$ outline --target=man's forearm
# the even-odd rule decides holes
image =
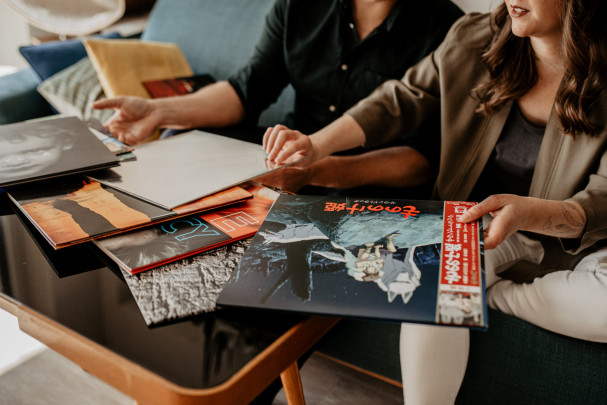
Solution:
[[[359,155],[347,156],[328,156],[313,164],[309,169],[309,184],[326,187],[347,188],[366,186],[397,187],[413,187],[421,185],[430,180],[431,176],[430,166],[426,158],[413,148],[402,146],[404,147],[393,147],[367,152]]]
[[[233,87],[227,81],[221,81],[204,87],[196,92],[190,94],[176,97],[153,99],[154,109],[159,115],[160,127],[178,129],[183,129],[199,127],[223,127],[233,125],[242,121],[246,114],[241,101]]]

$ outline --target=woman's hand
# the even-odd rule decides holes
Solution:
[[[124,97],[101,100],[94,103],[93,107],[97,109],[116,109],[115,114],[105,123],[105,127],[119,140],[128,144],[136,144],[141,142],[151,135],[158,127],[160,121],[156,115],[154,109],[150,100],[138,97]]]
[[[290,129],[283,125],[277,125],[267,129],[263,138],[263,148],[268,154],[268,160],[275,162],[277,165],[286,164],[305,158],[310,162],[313,160],[315,152],[312,144],[308,136],[298,131]]]
[[[484,232],[484,244],[486,249],[493,249],[516,231],[524,230],[557,237],[568,238],[580,237],[585,229],[586,217],[584,210],[579,204],[573,201],[556,201],[506,194],[492,195],[477,205],[470,208],[460,217],[460,221],[466,223],[476,220],[489,213],[494,218]]]
[[[278,164],[290,163],[305,157],[305,166],[332,154],[336,152],[351,149],[365,144],[365,134],[361,126],[350,116],[346,114],[320,130],[309,136],[305,135],[298,131],[291,130],[283,125],[279,125],[269,128],[264,136],[263,147],[269,155],[268,159]]]

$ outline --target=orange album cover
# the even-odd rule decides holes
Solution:
[[[113,234],[165,220],[230,204],[252,197],[251,193],[237,186],[170,210],[154,205],[95,181],[82,176],[76,176],[41,183],[34,187],[17,187],[9,191],[8,196],[42,234],[54,248],[61,248],[96,238]]]

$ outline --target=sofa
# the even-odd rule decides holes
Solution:
[[[607,345],[573,339],[549,332],[514,317],[489,309],[489,327],[487,331],[471,331],[470,359],[465,378],[457,400],[461,404],[607,404]],[[172,42],[178,44],[195,73],[211,75],[217,79],[224,79],[247,61],[260,34],[266,13],[274,0],[156,0],[146,26],[140,37],[144,41]],[[396,383],[400,383],[400,370],[398,350],[400,324],[348,319],[343,319],[314,349],[330,357]],[[53,110],[36,89],[41,79],[30,67],[0,78],[0,125],[51,114]],[[278,123],[291,108],[294,100],[292,88],[287,88],[277,102],[260,116],[259,125],[264,126]]]

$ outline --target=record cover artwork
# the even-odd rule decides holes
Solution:
[[[266,160],[266,154],[261,145],[196,130],[164,139],[135,146],[136,161],[123,163],[120,167],[91,175],[93,179],[168,209],[178,206],[242,183],[274,170]]]
[[[32,239],[32,240],[44,256],[59,278],[67,277],[83,273],[101,268],[105,266],[104,262],[98,257],[95,246],[90,242],[78,244],[73,246],[69,249],[54,249],[29,219],[13,205],[12,208],[16,218],[18,219]]]
[[[479,223],[461,224],[456,217],[475,203],[280,195],[218,299],[218,305],[292,311],[321,315],[486,328],[486,312],[482,250],[482,236]]]
[[[30,220],[54,248],[61,248],[102,236],[149,224],[173,217],[216,207],[249,198],[253,195],[240,187],[237,187],[173,210],[168,210],[148,203],[83,176],[76,175],[42,182],[33,187],[25,185],[10,189],[9,196],[14,203]]]
[[[32,181],[115,166],[119,164],[118,160],[88,128],[80,119],[73,117],[60,118],[0,125],[0,187],[4,187]]]
[[[97,240],[95,244],[122,268],[134,274],[149,269],[235,241],[251,236],[258,230],[271,206],[278,194],[270,189],[259,185],[249,184],[247,189],[254,195],[251,199],[219,209],[166,221],[158,224]]]
[[[238,241],[142,272],[132,274],[121,268],[119,269],[131,292],[147,325],[152,326],[174,321],[209,312],[216,311],[216,299],[246,250],[251,238],[246,238]]]
[[[103,125],[99,120],[95,118],[91,118],[91,119],[83,121],[89,128],[93,133],[111,152],[118,156],[121,161],[126,160],[121,156],[125,156],[128,154],[133,156],[135,155],[129,152],[133,152],[133,147],[125,144],[113,136]]]
[[[148,93],[153,98],[170,97],[192,93],[207,85],[216,82],[209,74],[207,74],[185,77],[170,79],[146,81],[142,82]]]

